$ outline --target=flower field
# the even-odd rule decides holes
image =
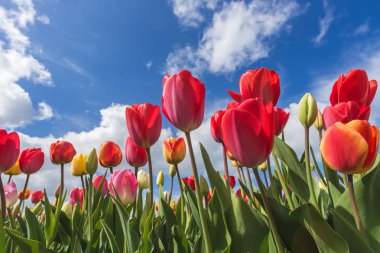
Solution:
[[[187,70],[162,77],[162,105],[146,103],[127,106],[125,110],[126,127],[129,135],[122,148],[111,140],[107,140],[97,149],[93,149],[87,154],[78,154],[70,141],[58,140],[50,145],[50,162],[40,148],[29,147],[20,151],[20,137],[17,133],[0,129],[0,209],[0,252],[36,253],[63,252],[78,253],[85,252],[142,253],[155,252],[182,253],[186,252],[255,253],[315,252],[340,253],[350,252],[371,253],[380,252],[380,173],[378,153],[379,131],[369,120],[371,113],[371,104],[375,98],[378,83],[368,78],[365,70],[355,69],[339,76],[331,87],[330,104],[320,111],[312,94],[306,93],[298,103],[298,122],[305,128],[297,140],[306,148],[300,157],[287,143],[284,128],[290,116],[284,109],[276,107],[281,94],[280,79],[276,71],[263,68],[246,71],[239,79],[239,92],[228,91],[231,98],[226,107],[215,112],[210,121],[210,135],[224,149],[219,158],[224,160],[224,168],[215,168],[206,150],[201,143],[192,142],[192,132],[200,127],[204,119],[206,89],[204,84]],[[28,184],[39,172],[44,163],[50,163],[60,171],[60,183],[54,193],[45,192],[43,184],[38,191],[30,192]],[[168,164],[170,181],[165,183],[163,172],[158,173],[156,183],[153,179],[154,160],[151,155],[152,145],[161,145],[164,159]],[[174,128],[182,132],[184,137],[171,137],[158,144],[162,128],[162,117],[166,118]],[[182,163],[186,156],[190,157],[192,176],[182,178]],[[309,142],[310,131],[318,131],[320,139],[319,146],[312,147]],[[27,175],[23,189],[18,189],[12,179],[23,173]],[[81,181],[81,188],[67,189],[65,182],[73,179]],[[203,164],[208,176],[200,175],[198,165]],[[74,178],[64,178],[64,171],[70,169]],[[131,167],[126,169],[119,166],[124,158]],[[173,193],[174,184],[180,189],[178,199]],[[195,149],[201,149],[201,156],[195,156]],[[148,173],[140,168],[146,165],[149,169]]]

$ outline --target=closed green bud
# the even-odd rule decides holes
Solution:
[[[156,185],[158,186],[163,186],[164,184],[164,174],[162,170],[158,173],[156,181]]]
[[[68,202],[65,202],[62,207],[61,209],[67,216],[67,217],[71,218],[72,216],[73,209],[72,205]]]
[[[315,100],[311,94],[310,93],[306,93],[302,98],[299,103],[298,105],[299,115],[299,120],[302,124],[305,127],[309,128],[315,121],[317,117],[318,111],[317,104]]]
[[[97,153],[95,148],[94,147],[88,156],[86,160],[86,169],[89,175],[94,175],[96,172],[98,168],[98,160]]]
[[[318,112],[316,119],[314,123],[314,127],[319,131],[322,131],[323,129],[323,116],[321,112],[320,111],[319,109]]]
[[[169,175],[172,177],[176,176],[176,170],[175,165],[171,165],[169,169]]]
[[[203,176],[200,176],[200,188],[202,196],[207,196],[209,192],[209,188],[206,180]]]

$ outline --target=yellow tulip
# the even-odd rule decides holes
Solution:
[[[73,176],[82,176],[87,174],[86,163],[87,156],[82,154],[78,154],[74,156],[74,157],[71,164],[71,171]]]
[[[14,176],[19,175],[23,172],[20,169],[19,165],[19,161],[17,160],[15,164],[8,170],[4,172],[6,175],[10,175]]]

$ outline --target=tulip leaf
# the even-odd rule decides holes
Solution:
[[[43,232],[37,219],[33,213],[29,208],[25,208],[25,216],[27,224],[27,232],[28,238],[34,240],[38,241],[43,245],[45,245],[45,238]]]
[[[111,252],[115,253],[119,253],[120,251],[117,245],[116,240],[111,230],[103,220],[100,220],[101,223],[103,227],[103,231],[104,231],[108,239],[109,245],[110,243]]]
[[[141,235],[142,234],[144,230],[147,217],[149,216],[150,211],[152,208],[151,201],[151,197],[149,193],[146,194],[146,199],[145,204],[141,217],[139,225],[139,230]]]
[[[200,214],[198,210],[196,202],[196,198],[193,191],[192,190],[185,182],[184,184],[186,193],[189,204],[191,211],[191,216],[194,217],[195,220],[200,230],[201,229],[202,229],[201,225]]]
[[[0,215],[0,242],[5,242],[6,240],[5,233],[5,229],[4,231],[5,225],[4,227],[3,222],[2,215]],[[0,253],[5,253],[6,251],[6,247],[2,246],[1,248],[0,246]],[[0,179],[1,181],[1,177]]]
[[[320,252],[329,253],[349,253],[349,248],[347,242],[337,233],[333,229],[323,218],[312,204],[306,204],[297,208],[290,213],[291,217],[292,217],[302,224],[310,233],[314,239],[316,244],[318,247]]]
[[[15,230],[8,228],[6,228],[7,233],[10,237],[16,244],[19,248],[19,252],[26,253],[52,253],[57,252],[49,249],[48,249],[42,246],[41,243],[35,240],[29,239],[22,236]]]
[[[380,203],[379,199],[380,191],[380,165],[377,165],[377,167],[371,171],[362,178],[358,179],[354,184],[354,189],[357,203],[360,215],[371,246],[375,252],[380,252],[380,216],[378,212],[380,209]],[[336,204],[335,213],[352,224],[355,224],[351,209],[351,205],[348,193],[348,191],[345,191]],[[339,222],[334,215],[334,224]]]
[[[200,147],[204,163],[208,176],[210,183],[212,188],[216,188],[219,194],[224,210],[228,209],[231,204],[231,201],[228,195],[230,193],[227,193],[226,186],[223,179],[221,178],[212,165],[210,158],[206,150],[202,144],[200,142]]]
[[[188,253],[189,251],[189,244],[185,234],[184,233],[179,225],[174,225],[171,230],[171,232],[173,239],[172,247],[171,252],[176,253]]]
[[[138,252],[141,253],[148,253],[153,252],[154,247],[153,244],[150,239],[151,232],[153,229],[153,222],[154,206],[152,206],[148,216],[147,216],[145,224],[143,233],[141,239],[140,244],[138,248]]]

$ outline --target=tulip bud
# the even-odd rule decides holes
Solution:
[[[209,192],[209,188],[206,180],[203,176],[200,176],[200,187],[201,193],[203,196],[207,196]]]
[[[313,163],[311,161],[310,164],[310,168],[313,172],[314,168],[315,168]]]
[[[150,180],[149,182],[149,177],[148,173],[143,170],[139,170],[137,175],[137,179],[138,183],[140,189],[147,189],[149,188]]]
[[[72,205],[68,202],[65,202],[62,207],[61,210],[65,213],[67,217],[71,218],[73,210],[73,209]]]
[[[186,145],[184,140],[182,137],[178,138],[171,137],[163,141],[163,155],[167,163],[172,164],[177,164],[183,161],[185,157],[186,153]]]
[[[324,126],[323,121],[323,116],[320,110],[318,110],[317,116],[315,122],[314,121],[314,126],[318,131],[322,131]]]
[[[158,173],[156,181],[156,185],[158,186],[163,186],[164,184],[164,174],[162,170]]]
[[[299,115],[299,120],[302,124],[305,127],[309,128],[315,121],[317,117],[318,111],[317,104],[315,100],[311,94],[310,93],[306,93],[302,98],[299,103],[298,105]]]
[[[260,165],[259,166],[260,170],[262,171],[266,171],[267,167],[267,163],[265,162]]]
[[[172,177],[176,176],[176,170],[175,165],[171,165],[169,169],[169,175]]]
[[[60,193],[61,189],[60,184],[58,184],[55,190],[55,197],[58,198],[59,198]]]
[[[86,160],[86,169],[89,175],[94,175],[96,172],[98,168],[98,160],[96,150],[94,147],[88,156]]]

